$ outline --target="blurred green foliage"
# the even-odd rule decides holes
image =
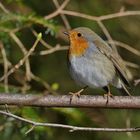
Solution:
[[[41,93],[48,93],[48,88],[57,92],[60,94],[65,94],[70,91],[74,91],[80,88],[70,78],[67,66],[67,51],[60,51],[46,55],[40,55],[40,51],[47,50],[50,46],[54,47],[56,44],[67,45],[68,43],[66,39],[61,33],[65,29],[64,24],[60,16],[47,20],[44,17],[56,10],[53,1],[47,0],[0,0],[0,1],[8,11],[6,14],[0,7],[0,43],[2,43],[6,52],[7,58],[12,65],[15,65],[24,55],[20,46],[10,35],[11,32],[15,33],[18,38],[26,49],[29,50],[32,46],[36,38],[33,31],[43,34],[43,40],[48,43],[45,45],[39,43],[37,48],[30,58],[31,72],[38,77],[27,81],[26,74],[26,69],[25,65],[23,66],[13,74],[9,76],[9,92],[13,93],[17,93],[19,92],[23,94],[32,93],[36,94]],[[140,126],[140,114],[139,110],[115,110],[87,109],[65,108],[42,108],[24,107],[19,107],[10,108],[10,112],[31,120],[41,122],[46,122],[59,123],[79,126],[96,127],[125,127],[129,120],[132,127],[136,127]],[[139,140],[140,134],[136,133],[129,134],[125,133],[81,132],[80,131],[71,133],[67,130],[63,129],[43,127],[36,127],[29,134],[25,134],[32,126],[26,123],[20,122],[12,118],[0,116],[0,140],[5,140],[9,139],[14,140],[19,140],[23,139],[30,140],[32,139],[37,140],[72,140],[70,139],[91,140],[95,139],[102,140]],[[99,16],[118,12],[122,7],[128,10],[140,10],[140,4],[139,0],[124,0],[120,1],[116,0],[71,0],[65,9],[77,11],[95,16]],[[133,16],[129,17],[125,17],[107,20],[104,23],[109,31],[113,39],[121,41],[130,45],[139,50],[140,42],[140,34],[139,30],[140,26],[140,16]],[[67,16],[69,22],[72,28],[80,26],[88,26],[105,39],[106,38],[101,29],[96,22],[72,16]],[[133,62],[140,65],[139,57],[125,50],[119,48],[120,53],[125,60]],[[0,52],[0,75],[3,75],[4,68],[3,57]],[[85,92],[88,93],[103,94],[102,89],[89,89]],[[139,69],[130,68],[135,78],[139,76]],[[132,92],[133,95],[139,95],[140,89],[139,87],[135,87]],[[2,82],[0,85],[0,91],[4,93],[5,87]],[[58,0],[60,4],[64,1]]]

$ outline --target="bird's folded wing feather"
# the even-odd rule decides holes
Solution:
[[[96,40],[93,41],[96,46],[102,54],[106,55],[113,63],[118,72],[119,75],[123,82],[128,86],[130,86],[126,73],[126,68],[125,64],[124,64],[122,59],[117,52],[114,52],[110,46],[105,42],[102,40],[98,40],[100,39]]]

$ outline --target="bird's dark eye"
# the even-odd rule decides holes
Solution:
[[[80,37],[83,35],[80,33],[78,33],[77,36]]]

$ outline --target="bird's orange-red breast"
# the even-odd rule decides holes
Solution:
[[[78,27],[68,32],[67,34],[69,38],[70,42],[69,52],[68,55],[69,55],[68,59],[69,63],[69,69],[72,77],[79,85],[84,86],[88,86],[92,88],[99,87],[106,87],[111,84],[112,85],[118,88],[124,88],[127,93],[129,94],[125,86],[127,85],[128,86],[129,85],[129,81],[127,75],[127,69],[122,59],[116,50],[117,49],[114,49],[110,46],[94,32],[90,29],[85,27]]]
[[[79,56],[85,53],[86,49],[88,48],[88,44],[85,38],[80,37],[81,36],[80,32],[78,35],[77,32],[75,31],[70,31],[69,33],[70,41],[71,45],[70,43],[69,55],[72,55]],[[78,37],[76,36],[80,36]]]

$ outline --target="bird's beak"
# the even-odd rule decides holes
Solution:
[[[67,31],[63,32],[65,35],[69,36],[69,32],[65,32]]]

